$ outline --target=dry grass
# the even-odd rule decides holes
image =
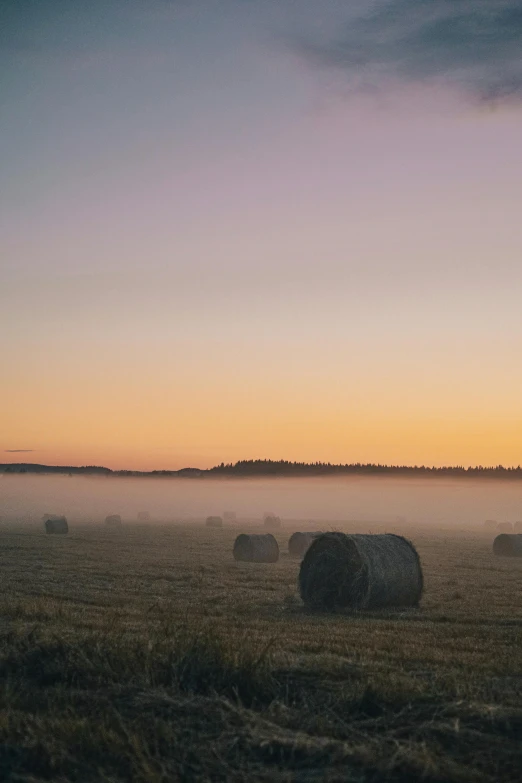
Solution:
[[[232,547],[238,530],[178,527],[75,528],[72,524],[69,537],[48,536],[42,531],[1,531],[0,652],[0,779],[18,781],[144,781],[373,781],[519,781],[522,762],[522,597],[522,561],[493,557],[490,535],[418,534],[408,531],[422,559],[426,591],[418,610],[327,615],[305,611],[297,593],[299,561],[286,555],[287,533],[276,533],[282,554],[279,562],[270,565],[233,562]]]

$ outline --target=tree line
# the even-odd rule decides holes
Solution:
[[[325,462],[303,462],[279,460],[254,459],[256,460],[241,460],[234,463],[222,463],[209,469],[185,468],[178,470],[160,470],[146,471],[114,470],[101,466],[50,466],[28,463],[18,463],[0,464],[0,473],[46,473],[76,475],[81,474],[116,476],[186,477],[223,476],[237,477],[276,476],[376,475],[431,477],[440,477],[511,478],[515,479],[522,478],[522,467],[487,466],[444,466],[440,467],[430,466],[389,465],[376,463],[358,463],[336,464]]]

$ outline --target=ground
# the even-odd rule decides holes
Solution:
[[[0,779],[7,781],[129,781],[156,783],[163,781],[436,781],[520,781],[522,766],[522,559],[495,558],[491,551],[491,536],[481,532],[409,531],[424,564],[425,592],[419,608],[405,611],[326,615],[305,610],[296,589],[299,562],[286,554],[289,529],[277,532],[282,558],[274,565],[235,564],[230,553],[239,528],[211,529],[193,526],[128,525],[119,530],[72,524],[69,536],[47,536],[37,528],[4,526],[0,532],[1,591],[0,609]]]

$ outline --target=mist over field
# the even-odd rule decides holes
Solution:
[[[26,475],[4,475],[0,479],[0,516],[4,522],[39,523],[43,513],[65,514],[71,521],[99,523],[110,513],[118,513],[128,522],[136,521],[138,511],[149,511],[152,522],[196,522],[207,516],[229,510],[236,512],[239,523],[260,520],[266,511],[272,511],[288,521],[327,522],[359,521],[364,523],[411,524],[459,527],[481,525],[487,517],[502,521],[513,521],[522,518],[522,486],[517,482],[489,480],[426,479],[367,477],[272,479],[171,479]]]

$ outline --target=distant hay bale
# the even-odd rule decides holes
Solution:
[[[105,525],[109,527],[122,527],[122,517],[118,514],[113,514],[109,515],[105,518]]]
[[[514,523],[514,532],[518,534],[522,534],[522,521],[518,521]]]
[[[264,527],[268,529],[277,529],[282,527],[282,523],[280,518],[274,514],[268,513],[264,515]]]
[[[206,520],[206,526],[209,527],[219,527],[219,528],[223,527],[223,519],[219,516],[209,516]]]
[[[278,561],[279,557],[279,547],[277,542],[272,534],[240,534],[235,541],[233,549],[233,556],[236,561],[243,561],[261,563],[273,563]]]
[[[496,530],[497,528],[498,523],[496,520],[488,519],[484,522],[484,527],[489,530]]]
[[[502,522],[497,525],[497,529],[499,533],[513,533],[513,527],[512,523],[508,522]]]
[[[69,529],[67,520],[65,516],[61,516],[46,514],[44,519],[45,529],[47,534],[67,534]]]
[[[393,534],[373,535],[333,532],[322,534],[314,540],[308,549],[301,564],[299,576],[300,595],[305,604],[311,608],[330,610],[338,608],[364,609],[415,606],[419,603],[423,588],[423,577],[421,565],[416,549],[407,539]]]
[[[496,537],[493,542],[493,553],[498,556],[515,557],[522,557],[522,534],[506,534],[502,533]]]
[[[315,532],[295,532],[290,536],[288,544],[288,551],[291,556],[300,557],[304,556],[304,555],[313,541],[323,532],[317,531]]]
[[[223,514],[223,518],[224,522],[229,523],[235,523],[237,520],[236,512],[232,511],[224,511]]]
[[[139,511],[137,515],[137,520],[140,522],[146,522],[150,520],[150,515],[148,511]]]

